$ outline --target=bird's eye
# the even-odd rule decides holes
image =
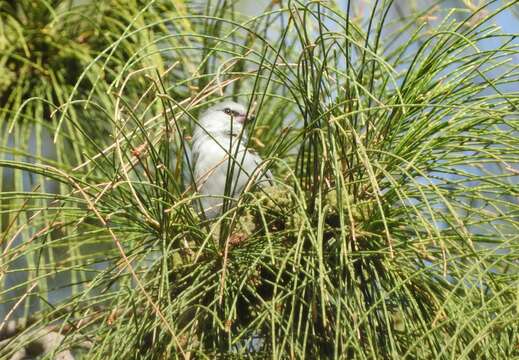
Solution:
[[[232,109],[226,108],[223,110],[225,114],[231,115],[232,111],[230,110]]]

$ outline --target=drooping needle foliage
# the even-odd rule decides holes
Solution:
[[[441,0],[428,8],[403,13],[394,1],[340,2],[273,1],[254,16],[242,15],[234,2],[135,1],[60,1],[4,1],[0,6],[0,129],[1,238],[0,277],[0,358],[9,358],[27,349],[43,331],[62,335],[54,354],[69,350],[78,358],[95,359],[244,358],[511,358],[519,356],[519,108],[518,34],[508,34],[494,24],[497,17],[517,12],[518,1],[465,2],[461,9],[444,10]],[[249,190],[219,218],[210,222],[197,213],[192,203],[198,196],[186,179],[191,131],[201,110],[225,97],[248,105],[258,120],[248,125],[250,147],[259,152],[276,179],[273,187]]]

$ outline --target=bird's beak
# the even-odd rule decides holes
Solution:
[[[250,114],[248,115],[247,116],[247,121],[253,121],[255,120],[255,116],[251,114]]]
[[[248,117],[243,115],[244,116],[238,116],[236,117],[236,121],[240,123],[240,124],[244,124],[245,122],[249,120],[249,118]]]

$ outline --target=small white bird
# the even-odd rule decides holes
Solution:
[[[193,176],[197,191],[204,196],[200,199],[202,208],[207,218],[214,218],[221,213],[224,200],[224,196],[236,199],[243,191],[249,183],[262,185],[268,182],[272,177],[271,173],[259,167],[263,160],[247,146],[247,134],[244,127],[247,117],[246,108],[242,105],[231,101],[227,101],[211,107],[203,113],[196,126],[193,134],[191,159],[193,164]]]

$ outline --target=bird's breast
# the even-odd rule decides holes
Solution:
[[[228,173],[236,173],[236,171],[229,172],[229,159],[233,163],[240,163],[240,159],[245,151],[245,146],[235,141],[233,145],[229,139],[205,139],[201,141],[196,141],[193,145],[193,153],[195,161],[194,168],[194,175],[199,189],[208,189],[212,184],[221,182],[225,183]]]

